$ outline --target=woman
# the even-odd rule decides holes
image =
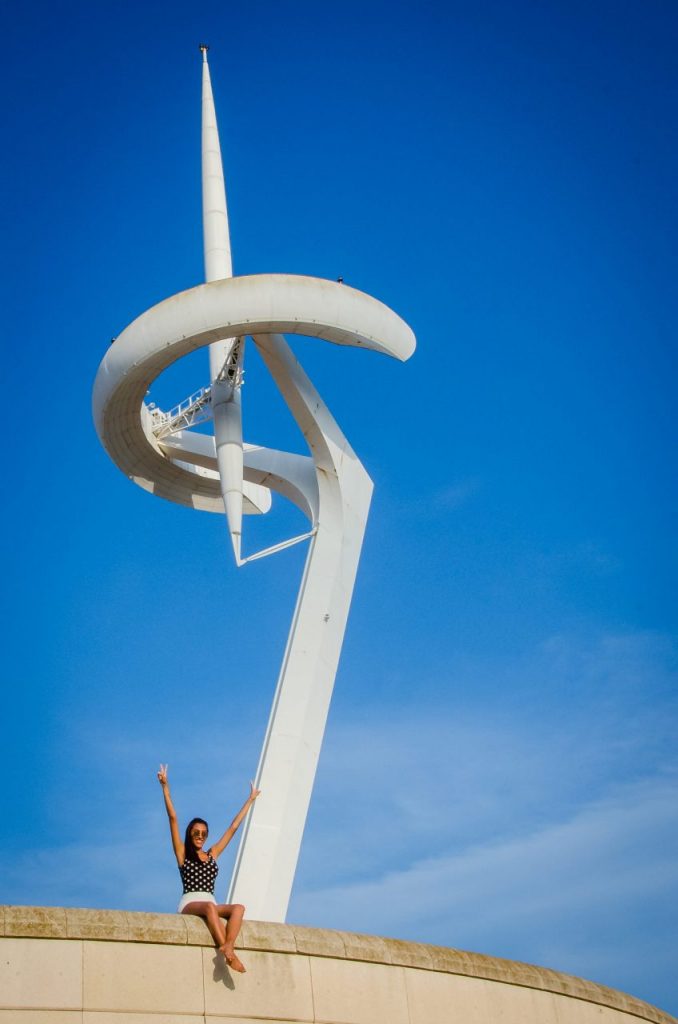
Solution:
[[[203,819],[193,818],[188,825],[182,843],[176,813],[172,803],[167,776],[168,765],[161,765],[157,777],[162,787],[165,804],[169,820],[172,843],[183,884],[183,895],[178,908],[178,912],[203,917],[217,947],[233,970],[244,973],[246,969],[235,953],[234,944],[240,930],[245,908],[242,904],[217,904],[214,895],[214,885],[218,869],[216,861],[235,834],[260,792],[250,783],[250,795],[222,837],[205,852],[204,848],[208,833],[207,823]],[[228,923],[225,930],[221,918],[226,919]]]

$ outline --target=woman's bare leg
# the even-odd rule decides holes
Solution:
[[[204,901],[196,901],[188,904],[182,911],[182,914],[187,914],[204,918],[208,928],[216,946],[223,952],[226,944],[226,933],[218,912],[218,908],[215,904]]]
[[[235,904],[229,905],[221,904],[216,907],[219,917],[227,918],[227,923],[224,945],[220,947],[231,967],[238,972],[244,973],[245,969],[234,950],[234,945],[241,928],[245,907],[241,904]]]

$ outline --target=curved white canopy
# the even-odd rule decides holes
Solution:
[[[415,337],[407,324],[383,303],[351,287],[323,279],[292,275],[263,274],[217,280],[174,295],[143,313],[119,335],[102,360],[94,385],[93,412],[97,432],[104,447],[122,471],[143,488],[168,499],[200,509],[223,512],[223,503],[217,479],[192,473],[170,460],[152,431],[143,399],[151,383],[166,367],[189,352],[227,337],[284,333],[316,337],[336,344],[367,348],[405,361],[415,349]]]

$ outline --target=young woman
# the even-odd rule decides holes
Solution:
[[[235,953],[234,944],[240,930],[245,909],[242,904],[217,904],[214,895],[214,886],[218,868],[216,861],[235,834],[260,792],[250,783],[250,795],[222,837],[206,853],[204,849],[208,833],[207,823],[203,819],[194,818],[189,822],[182,842],[175,810],[172,803],[167,776],[168,765],[161,765],[157,777],[162,787],[165,805],[169,820],[172,843],[183,884],[183,894],[177,912],[203,917],[217,947],[233,970],[244,973],[246,969]],[[225,929],[222,918],[228,921]]]

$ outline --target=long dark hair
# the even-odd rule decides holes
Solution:
[[[191,861],[200,861],[191,835],[191,831],[196,824],[204,825],[207,831],[210,831],[207,823],[203,818],[195,817],[188,824],[185,834],[184,846],[185,850],[184,859]]]

